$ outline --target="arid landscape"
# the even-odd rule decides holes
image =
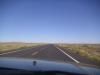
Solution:
[[[17,42],[0,42],[0,53],[4,52],[13,51],[15,50],[28,48],[35,47],[38,45],[41,45],[38,43],[39,44],[35,43],[29,43]]]

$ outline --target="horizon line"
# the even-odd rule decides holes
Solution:
[[[20,41],[0,41],[0,43],[41,43],[54,44],[100,44],[100,43],[88,43],[76,42],[32,42]]]

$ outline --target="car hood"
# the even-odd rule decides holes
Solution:
[[[93,66],[80,64],[72,63],[59,62],[55,61],[57,62],[53,61],[41,60],[33,59],[23,58],[9,57],[0,57],[0,67],[9,68],[17,69],[21,69],[31,71],[56,71],[69,72],[82,74],[95,75],[100,75],[100,68]]]

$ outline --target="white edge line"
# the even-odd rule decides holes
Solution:
[[[77,63],[81,63],[78,61],[74,58],[68,54],[66,53],[61,49],[57,47],[55,47],[66,55],[71,59]]]
[[[22,48],[21,50],[11,51],[5,53],[1,53],[0,55],[2,55],[12,53],[20,51],[22,51]],[[34,46],[34,48],[35,48],[35,47]]]
[[[1,53],[0,55],[2,55],[12,53],[20,51],[23,51],[21,50],[15,50],[17,51],[12,51],[4,53]]]

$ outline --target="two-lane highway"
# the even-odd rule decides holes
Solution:
[[[61,61],[68,62],[83,63],[91,64],[98,65],[93,62],[89,60],[87,60],[84,58],[80,56],[78,56],[74,54],[71,53],[70,55],[69,51],[68,53],[66,49],[66,51],[60,48],[55,46],[56,45],[49,44],[47,45],[40,46],[33,48],[25,49],[16,51],[8,52],[0,54],[0,57],[17,57],[32,58],[37,59],[48,60]]]

